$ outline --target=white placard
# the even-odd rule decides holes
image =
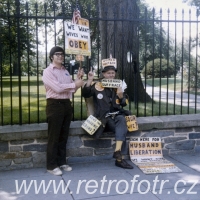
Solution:
[[[90,30],[88,26],[78,25],[80,24],[75,24],[69,21],[65,21],[64,26],[65,24],[65,49],[67,54],[78,54],[86,56],[91,56],[91,52],[90,35]]]
[[[102,62],[102,66],[103,68],[107,66],[115,66],[113,67],[117,68],[117,60],[114,58],[109,58],[107,59],[103,59]]]
[[[102,81],[101,82],[103,87],[112,88],[117,88],[122,87],[122,80],[118,79],[102,79]]]
[[[82,125],[81,127],[87,132],[91,135],[93,135],[97,129],[98,129],[101,124],[101,121],[100,121],[96,118],[94,116],[90,115],[85,121]]]

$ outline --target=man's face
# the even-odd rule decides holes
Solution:
[[[116,72],[113,70],[109,70],[105,72],[103,72],[103,75],[106,80],[107,79],[114,79],[115,78]]]
[[[52,57],[53,62],[55,63],[62,64],[64,60],[64,56],[63,52],[55,52],[53,56]]]

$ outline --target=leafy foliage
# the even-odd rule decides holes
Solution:
[[[149,77],[147,76],[154,78],[160,78],[169,77],[174,74],[174,67],[173,63],[169,61],[169,62],[165,59],[155,59],[155,60],[148,62],[146,67],[143,68],[142,73],[144,77]]]

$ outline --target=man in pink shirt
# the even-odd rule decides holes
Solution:
[[[72,115],[72,108],[70,99],[75,91],[83,85],[82,75],[84,75],[83,71],[79,69],[76,80],[73,81],[69,73],[62,64],[63,64],[65,52],[62,47],[56,46],[51,49],[49,57],[51,61],[50,65],[44,70],[42,79],[46,90],[46,97],[47,101],[46,112],[48,124],[48,132],[47,155],[47,171],[55,175],[62,175],[61,169],[67,171],[71,171],[72,169],[66,162],[66,147],[68,136]]]

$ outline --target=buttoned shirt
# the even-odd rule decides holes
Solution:
[[[43,72],[43,76],[42,78],[46,91],[46,98],[61,99],[68,99],[72,98],[72,93],[74,93],[76,88],[75,84],[72,79],[68,71],[63,66],[60,68],[58,68],[51,63]]]

